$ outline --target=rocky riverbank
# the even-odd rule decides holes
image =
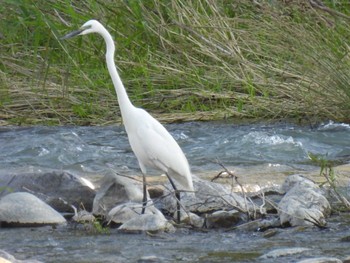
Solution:
[[[72,224],[91,226],[86,231],[96,228],[96,222],[106,228],[117,228],[119,232],[138,233],[142,232],[153,233],[165,232],[172,233],[184,228],[206,231],[221,229],[229,230],[258,231],[266,233],[266,236],[272,236],[281,228],[291,227],[320,228],[326,228],[328,219],[332,212],[332,208],[339,205],[332,192],[328,187],[320,187],[318,182],[323,179],[309,174],[293,174],[277,180],[268,184],[263,184],[263,176],[260,183],[248,183],[249,178],[238,178],[227,170],[217,177],[210,177],[194,178],[195,193],[181,193],[181,221],[176,223],[176,199],[171,187],[163,177],[150,178],[149,198],[145,213],[141,215],[142,205],[142,185],[139,178],[116,174],[111,172],[91,182],[85,178],[68,172],[55,170],[32,173],[13,173],[3,174],[0,178],[2,189],[0,201],[0,221],[2,227],[28,227],[50,225],[61,225],[68,227]],[[276,258],[293,253],[300,254],[306,251],[302,249],[298,251],[294,250],[278,251],[271,251],[263,256],[267,258]],[[343,166],[338,169],[341,175],[347,175],[349,166]],[[342,262],[340,261],[322,261],[322,259],[316,259],[310,262]],[[2,260],[11,260],[2,255]]]

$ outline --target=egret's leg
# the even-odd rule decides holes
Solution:
[[[175,192],[175,195],[177,203],[177,220],[179,224],[181,219],[180,216],[180,193],[177,189],[173,181],[167,173],[166,174]]]
[[[145,212],[146,207],[147,203],[147,193],[146,178],[145,173],[141,173],[143,174],[143,205],[141,214],[144,214]]]

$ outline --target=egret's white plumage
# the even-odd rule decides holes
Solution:
[[[106,63],[116,91],[119,105],[124,124],[131,147],[138,160],[142,173],[146,174],[148,166],[162,171],[167,174],[170,180],[174,180],[177,190],[193,191],[193,184],[189,164],[183,152],[177,143],[161,123],[152,117],[149,113],[142,109],[134,106],[129,99],[125,89],[117,71],[114,60],[115,46],[112,37],[102,24],[95,20],[89,20],[78,30],[66,35],[64,38],[69,38],[78,35],[83,35],[91,33],[96,33],[102,36],[106,43]]]

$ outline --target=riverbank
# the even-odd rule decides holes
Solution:
[[[166,122],[202,120],[220,120],[227,118],[277,119],[284,118],[305,119],[315,122],[326,119],[349,122],[350,111],[349,106],[350,61],[348,46],[350,8],[347,3],[336,3],[332,1],[278,2],[256,2],[236,1],[230,4],[223,1],[123,1],[116,3],[65,1],[23,1],[18,3],[6,2],[0,8],[5,17],[0,22],[2,43],[0,50],[2,55],[0,66],[0,119],[2,125],[103,125],[117,122],[121,119],[115,93],[105,67],[103,42],[97,35],[61,41],[59,37],[70,31],[76,29],[89,19],[99,17],[116,40],[117,50],[115,58],[121,77],[132,101]]]

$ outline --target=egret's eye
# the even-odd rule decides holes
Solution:
[[[85,25],[87,26],[82,26],[80,29],[84,31],[84,30],[89,29],[93,28],[92,27],[92,25]]]

